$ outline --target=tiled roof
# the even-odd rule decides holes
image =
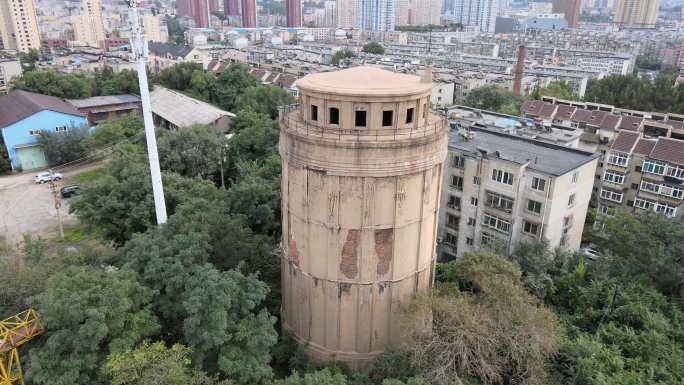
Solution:
[[[617,151],[628,153],[630,153],[638,140],[641,134],[634,132],[628,132],[624,131],[620,132],[613,142],[611,149]]]
[[[194,124],[212,124],[224,116],[233,117],[236,115],[220,109],[210,104],[190,97],[179,92],[156,85],[150,95],[152,112],[157,115],[179,127],[188,127]]]
[[[553,104],[544,104],[541,109],[539,115],[544,118],[552,118],[557,108],[557,106]]]
[[[574,106],[562,105],[558,105],[558,109],[556,113],[555,119],[566,120],[570,120],[577,109],[578,108]]]
[[[535,100],[531,101],[529,101],[525,102],[522,108],[523,112],[527,114],[534,115],[538,115],[545,103],[541,101]]]
[[[0,129],[43,110],[48,110],[78,116],[85,116],[72,105],[55,97],[21,90],[14,90],[8,94],[0,97]]]
[[[609,115],[611,115],[609,113],[605,111],[596,110],[591,113],[587,123],[593,126],[600,126],[604,119]]]
[[[675,129],[679,130],[684,129],[684,123],[683,121],[671,120],[667,120],[666,123],[670,125]]]
[[[582,109],[577,109],[573,115],[571,119],[572,121],[581,122],[588,122],[588,120],[591,114],[591,111]]]
[[[103,106],[109,105],[140,102],[141,100],[139,96],[131,94],[124,94],[120,95],[97,96],[88,98],[80,99],[69,99],[66,101],[77,108],[83,108]]]
[[[654,159],[668,162],[680,165],[684,165],[684,141],[668,138],[660,137],[649,155],[649,157]]]
[[[644,119],[640,117],[627,116],[623,116],[619,126],[618,127],[618,128],[623,130],[638,131],[638,127],[640,126]]]
[[[649,155],[651,152],[656,143],[656,140],[651,140],[645,139],[641,138],[643,139],[639,139],[636,145],[633,150],[633,152],[638,154],[645,155]]]
[[[176,57],[185,57],[192,51],[192,47],[173,44],[167,43],[162,43],[149,41],[148,45],[149,51],[155,55],[161,57],[165,57],[169,56]]]
[[[620,121],[620,116],[609,114],[603,120],[600,125],[600,128],[603,129],[608,130],[612,130],[616,129]]]

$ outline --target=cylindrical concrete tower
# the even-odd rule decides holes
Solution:
[[[282,176],[283,250],[282,275],[282,321],[315,360],[343,360],[353,367],[361,367],[399,339],[396,313],[418,292],[429,288],[433,283],[437,223],[443,164],[447,150],[447,123],[442,117],[429,111],[430,96],[432,88],[430,70],[423,78],[395,73],[372,67],[359,67],[340,71],[309,75],[298,81],[300,103],[281,112],[280,152],[283,164]]]

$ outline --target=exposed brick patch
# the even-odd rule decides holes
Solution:
[[[358,247],[360,240],[360,230],[348,230],[346,240],[343,246],[341,258],[340,269],[346,278],[355,278],[358,272],[357,262],[358,256]]]
[[[289,246],[289,250],[288,261],[298,267],[299,265],[299,255],[297,247],[296,241],[293,237],[290,241]]]
[[[375,252],[378,258],[377,269],[377,274],[381,276],[388,273],[393,257],[393,228],[388,229],[382,229],[374,231]]]

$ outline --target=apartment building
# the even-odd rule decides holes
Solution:
[[[36,17],[35,5],[33,0],[0,0],[0,40],[4,49],[9,50],[17,50],[23,52],[27,52],[31,49],[41,49],[40,37]]]
[[[9,88],[9,84],[13,78],[21,76],[23,71],[19,60],[11,58],[6,58],[0,57],[0,95],[8,94]]]
[[[639,132],[621,131],[612,143],[603,160],[603,173],[600,177],[600,185],[598,209],[600,213],[609,215],[619,206],[635,212],[648,210],[663,214],[669,217],[682,217],[681,207],[684,194],[684,141],[665,137],[650,138]]]
[[[74,30],[74,36],[76,41],[93,47],[104,47],[105,33],[101,9],[101,5],[100,0],[81,0],[80,13],[72,17],[72,22]]]
[[[621,25],[632,26],[642,28],[655,28],[659,7],[660,0],[619,0],[617,6],[615,13],[614,22]]]
[[[440,213],[439,244],[440,259],[449,260],[459,257],[466,252],[488,247],[507,253],[513,252],[519,242],[526,240],[547,240],[551,246],[572,250],[580,248],[583,226],[592,191],[593,182],[598,156],[588,152],[483,128],[475,128],[468,131],[451,130]]]

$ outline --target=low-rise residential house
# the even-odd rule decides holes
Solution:
[[[49,164],[44,151],[38,142],[41,131],[61,133],[65,133],[74,128],[82,126],[87,124],[86,117],[72,105],[55,97],[15,89],[8,94],[0,97],[0,130],[2,134],[2,140],[9,156],[13,171],[26,171],[45,167]]]
[[[142,116],[142,103],[139,96],[131,94],[125,94],[123,95],[97,96],[83,99],[72,99],[67,101],[75,107],[80,112],[87,115],[88,123],[90,126],[94,126],[105,120],[132,114]]]
[[[210,49],[198,47],[184,46],[168,43],[148,42],[149,53],[148,64],[154,74],[161,72],[164,69],[172,66],[175,64],[183,62],[190,62],[202,65],[202,68],[206,70],[213,59]]]
[[[188,127],[196,124],[216,126],[226,133],[230,131],[230,121],[236,115],[220,109],[208,103],[195,99],[176,91],[157,85],[156,85],[150,95],[153,118],[156,126],[172,130]]]
[[[439,251],[441,260],[450,260],[459,257],[464,253],[486,247],[492,247],[507,253],[514,252],[522,240],[546,240],[552,248],[558,247],[568,250],[577,250],[580,246],[584,222],[591,195],[598,155],[579,150],[489,129],[476,128],[468,130],[452,130],[449,134],[448,156],[444,172],[444,183],[439,228]]]

